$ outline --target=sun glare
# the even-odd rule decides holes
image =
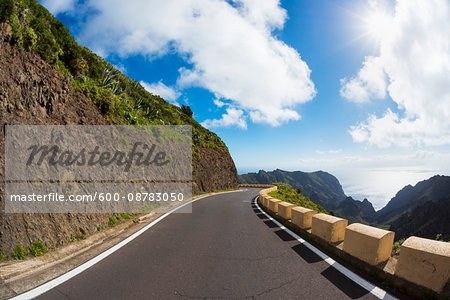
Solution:
[[[365,21],[365,26],[368,34],[373,38],[379,42],[388,32],[390,27],[391,17],[387,12],[383,11],[373,11],[368,14],[364,21]]]
[[[352,3],[357,3],[350,7],[343,7],[345,20],[349,24],[348,28],[350,29],[348,33],[352,38],[349,42],[353,43],[353,42],[357,43],[361,46],[371,48],[372,54],[379,50],[381,45],[386,38],[393,34],[392,30],[394,25],[395,13],[394,0],[366,0],[364,1],[355,1]]]

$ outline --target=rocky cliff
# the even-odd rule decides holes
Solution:
[[[4,214],[5,205],[4,192],[5,187],[4,168],[4,129],[6,124],[27,124],[31,125],[44,124],[66,125],[71,124],[162,124],[187,124],[193,126],[193,194],[223,189],[236,188],[238,183],[235,165],[224,143],[213,133],[202,127],[179,108],[169,104],[159,97],[148,93],[140,86],[116,70],[109,69],[116,74],[109,79],[122,91],[120,97],[109,91],[110,87],[97,86],[93,84],[87,86],[86,82],[99,82],[94,76],[95,66],[99,64],[111,68],[108,64],[83,47],[79,60],[91,65],[91,73],[85,70],[85,75],[74,77],[78,72],[75,67],[71,73],[71,63],[68,59],[63,65],[63,51],[55,62],[48,61],[39,48],[25,47],[15,43],[14,30],[6,17],[6,22],[0,24],[0,196],[0,255],[9,257],[14,248],[19,245],[27,248],[33,242],[39,240],[45,243],[47,247],[52,248],[69,242],[72,236],[83,236],[96,232],[98,226],[106,226],[110,215],[100,214]],[[36,19],[54,22],[58,27],[63,25],[53,19],[44,8],[35,3],[32,8],[25,8],[28,20],[34,9]],[[126,106],[116,102],[122,99],[135,101],[133,106]],[[33,41],[38,43],[41,37],[38,32]],[[71,44],[70,49],[80,49],[76,44]],[[110,101],[116,101],[113,110]],[[103,98],[94,98],[100,94]]]
[[[430,201],[435,202],[447,199],[450,194],[450,176],[443,176],[437,175],[422,181],[413,186],[409,185],[400,190],[388,203],[387,205],[377,212],[376,218],[376,222],[380,224],[392,224],[401,216],[406,213],[411,213],[415,208],[424,204]]]

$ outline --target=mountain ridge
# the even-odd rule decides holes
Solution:
[[[270,184],[274,182],[281,182],[289,184],[295,189],[301,188],[303,194],[315,202],[321,205],[328,210],[334,209],[333,203],[342,201],[347,197],[344,193],[342,187],[336,177],[324,171],[317,171],[309,173],[300,171],[289,172],[278,169],[271,172],[267,172],[261,169],[258,173],[250,173],[238,176],[240,183],[253,183]],[[324,190],[317,189],[318,185],[324,187]]]
[[[443,234],[444,239],[450,239],[450,224],[444,220],[450,213],[450,176],[436,175],[428,179],[419,182],[414,186],[408,185],[403,188],[379,211],[375,211],[372,205],[368,199],[358,200],[346,196],[340,201],[338,197],[333,204],[331,198],[326,201],[321,201],[313,197],[325,193],[321,190],[321,185],[310,186],[307,190],[303,188],[315,180],[301,181],[308,176],[313,176],[317,173],[326,173],[328,178],[335,177],[333,181],[339,184],[327,187],[326,191],[335,186],[341,187],[335,193],[340,194],[342,188],[337,178],[328,173],[321,171],[307,173],[299,171],[290,172],[277,169],[270,172],[261,170],[257,173],[251,173],[239,175],[239,183],[272,183],[271,180],[288,183],[294,187],[302,189],[302,193],[313,201],[322,205],[325,209],[330,210],[337,216],[348,219],[350,223],[363,223],[392,230],[398,233],[395,238],[397,240],[414,234],[422,237],[433,238],[438,234]],[[303,176],[291,176],[300,172]],[[297,178],[297,182],[291,182]]]
[[[429,201],[439,201],[449,195],[450,187],[450,176],[435,175],[428,179],[419,182],[414,186],[408,185],[401,189],[382,209],[377,212],[377,219],[379,223],[386,223],[393,222],[398,216],[399,212],[411,212],[414,208],[423,204]]]

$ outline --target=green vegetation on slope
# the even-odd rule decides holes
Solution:
[[[91,52],[88,48],[79,46],[71,35],[68,29],[35,0],[1,0],[0,5],[0,23],[6,22],[11,28],[11,37],[9,42],[20,49],[37,53],[46,61],[53,65],[71,80],[72,85],[78,89],[92,100],[100,109],[103,114],[114,124],[147,125],[192,125],[193,131],[192,135],[194,148],[193,153],[194,157],[198,156],[197,147],[203,146],[217,149],[223,152],[227,152],[226,146],[217,135],[204,128],[192,118],[192,111],[188,106],[178,107],[168,103],[163,99],[148,92],[136,81],[130,79],[121,73],[102,58]]]
[[[270,196],[281,200],[287,202],[303,207],[314,210],[320,213],[328,213],[321,205],[315,203],[308,198],[302,195],[299,190],[293,189],[289,184],[281,183],[274,183],[278,189],[267,194]]]

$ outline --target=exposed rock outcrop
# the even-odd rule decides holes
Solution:
[[[21,245],[26,248],[34,241],[41,240],[49,247],[55,247],[69,242],[71,236],[92,234],[97,231],[97,226],[103,226],[107,224],[110,215],[100,214],[5,214],[4,184],[4,166],[5,162],[4,151],[4,129],[6,124],[28,124],[32,125],[43,124],[55,124],[59,125],[74,124],[98,125],[111,123],[102,114],[98,108],[92,101],[71,85],[69,79],[62,74],[53,66],[47,63],[34,53],[23,51],[11,46],[7,42],[0,41],[0,189],[0,254],[9,256],[16,245]],[[194,156],[193,167],[193,193],[198,193],[237,187],[237,175],[234,163],[227,150],[204,147],[200,147],[199,156]],[[7,37],[7,32],[1,30],[3,37]]]

